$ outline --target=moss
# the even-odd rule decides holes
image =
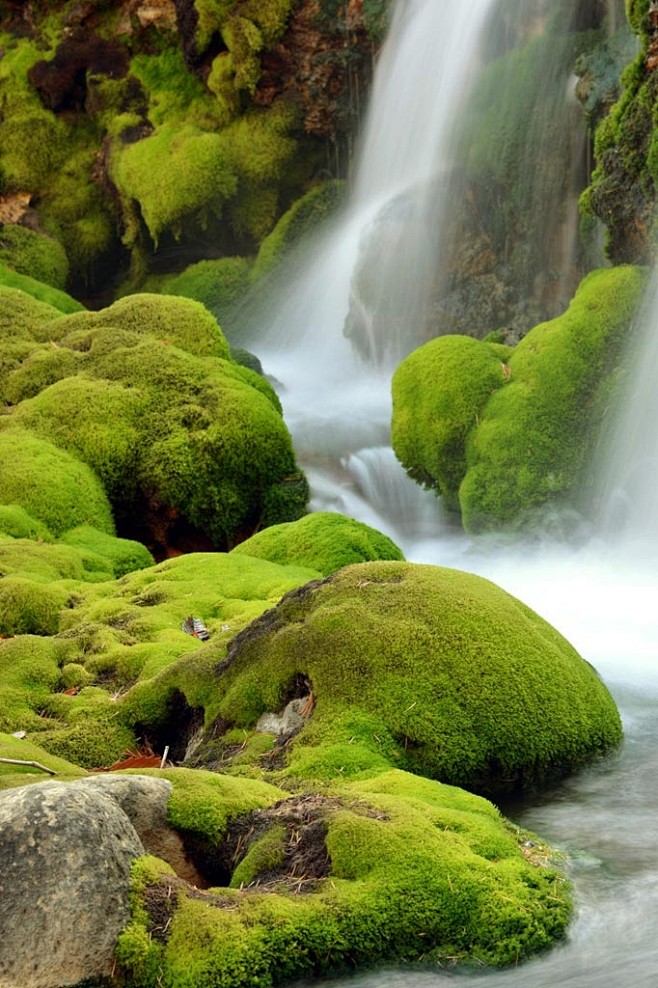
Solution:
[[[637,268],[624,267],[593,272],[584,281],[565,314],[532,330],[517,346],[509,359],[510,381],[490,398],[468,440],[466,475],[460,487],[459,498],[465,527],[470,531],[521,523],[533,517],[533,511],[550,501],[570,495],[589,463],[589,452],[600,427],[597,395],[619,362],[620,354],[646,281],[643,272]]]
[[[49,695],[59,682],[59,671],[57,645],[51,639],[35,637],[29,634],[0,641],[0,684],[3,701],[0,711],[0,731],[10,732],[22,730],[29,731],[43,729],[46,719],[40,716]]]
[[[436,490],[450,506],[455,503],[460,484],[466,472],[466,447],[468,436],[477,425],[489,398],[508,381],[510,348],[461,336],[443,336],[429,342],[412,353],[398,366],[393,378],[392,445],[398,459],[413,479]]]
[[[249,273],[252,265],[248,259],[237,257],[227,257],[216,260],[205,260],[189,266],[180,274],[167,279],[162,289],[169,294],[188,297],[201,303],[216,316],[223,326],[223,316],[233,308],[246,293],[249,283]]]
[[[230,887],[239,888],[248,886],[262,874],[276,870],[282,865],[285,859],[285,846],[286,832],[283,825],[275,825],[262,837],[251,844],[247,853],[234,871],[231,877]]]
[[[363,730],[354,732],[354,740],[379,756],[383,753],[372,718],[377,718],[396,742],[400,766],[444,781],[481,791],[493,791],[499,787],[532,785],[545,777],[565,773],[616,745],[622,736],[619,717],[612,699],[592,667],[549,625],[528,608],[486,580],[452,570],[394,562],[374,562],[347,567],[326,580],[287,595],[273,611],[244,632],[231,650],[231,662],[221,675],[225,690],[218,713],[240,726],[250,727],[264,711],[281,709],[291,686],[300,676],[311,683],[316,701],[312,732],[324,731],[323,745],[332,740],[331,721],[348,706],[364,714]],[[304,745],[305,728],[292,746]]]
[[[0,573],[4,576],[21,576],[39,583],[52,583],[59,580],[85,581],[94,582],[111,579],[113,575],[111,563],[100,555],[90,551],[85,547],[75,547],[67,545],[47,543],[41,544],[28,539],[12,539],[0,542]],[[104,536],[109,540],[111,536]]]
[[[96,476],[84,463],[48,442],[29,433],[16,430],[0,432],[0,457],[4,463],[12,463],[12,470],[3,470],[0,476],[0,503],[18,505],[46,526],[55,537],[79,524],[89,524],[111,535],[114,529],[109,503]]]
[[[402,553],[389,538],[369,526],[338,514],[323,512],[307,515],[295,522],[274,525],[258,533],[236,547],[232,552],[265,559],[284,565],[291,564],[306,566],[326,576],[349,564],[380,559],[403,559]]]
[[[53,542],[53,537],[46,525],[32,516],[23,508],[16,504],[0,504],[0,533],[16,539],[32,539],[44,542]]]
[[[0,225],[0,260],[19,274],[28,275],[37,280],[58,289],[64,289],[68,276],[68,259],[62,246],[54,239],[22,226],[12,225]]]
[[[84,718],[73,724],[41,731],[38,736],[39,744],[51,754],[87,769],[110,766],[120,759],[127,750],[134,750],[136,743],[135,735],[117,720],[115,712],[111,710],[100,710],[96,712],[90,711]]]
[[[197,220],[203,220],[204,214],[220,215],[225,201],[236,193],[237,179],[231,158],[223,135],[203,131],[191,124],[176,126],[166,123],[150,136],[142,140],[115,150],[111,167],[112,177],[123,197],[137,202],[151,237],[156,246],[162,234],[167,228],[179,233],[184,219],[191,216]]]
[[[111,565],[113,574],[117,579],[133,571],[144,569],[154,564],[153,558],[148,550],[142,544],[132,540],[117,538],[88,525],[75,527],[60,538],[60,543],[88,551],[100,557]]]
[[[335,212],[344,199],[345,193],[345,184],[337,180],[331,180],[315,187],[298,199],[278,221],[275,227],[262,242],[251,275],[252,281],[256,281],[271,271],[286,258],[300,241],[320,224]]]
[[[0,260],[0,286],[18,289],[34,298],[47,304],[55,309],[65,313],[80,311],[84,309],[82,305],[70,296],[59,289],[27,275],[14,270]]]
[[[518,849],[519,836],[508,833],[496,810],[486,802],[453,789],[391,772],[372,786],[342,787],[332,801],[309,804],[324,829],[331,870],[328,878],[310,883],[305,895],[298,894],[299,878],[280,883],[275,891],[219,889],[195,896],[152,866],[148,875],[143,868],[135,871],[131,923],[119,940],[118,957],[141,986],[156,986],[158,979],[174,988],[200,984],[230,988],[334,973],[347,967],[432,958],[435,962],[460,960],[497,965],[511,964],[563,937],[571,909],[567,884],[556,872],[527,863]],[[166,939],[151,940],[147,903],[159,897],[174,899]],[[269,853],[262,858],[266,867],[273,859]]]
[[[52,755],[30,740],[20,739],[9,734],[0,733],[0,758],[15,759],[27,762],[35,761],[56,773],[58,781],[71,781],[86,775],[85,771],[72,763]],[[5,764],[0,762],[0,790],[31,783],[43,781],[49,777],[34,766]]]
[[[46,301],[37,300],[30,292],[17,287],[0,284],[0,338],[2,342],[2,350],[5,351],[8,343],[20,337],[26,340],[47,339],[48,325],[53,319],[62,313],[59,309]],[[25,352],[30,353],[31,347]]]
[[[65,608],[68,597],[67,591],[54,585],[44,586],[43,583],[18,576],[5,576],[0,581],[0,634],[5,636],[18,635],[54,635],[59,629],[60,613]]]
[[[296,468],[291,439],[282,420],[279,399],[265,378],[231,361],[229,347],[213,316],[200,303],[181,297],[141,294],[123,298],[104,311],[74,313],[48,322],[42,332],[52,342],[36,348],[6,374],[5,396],[18,402],[4,428],[28,430],[79,457],[98,474],[120,520],[167,512],[169,529],[180,519],[200,530],[218,547],[231,544],[260,525],[292,520],[305,512],[309,487]],[[38,331],[29,320],[24,334],[34,337]]]

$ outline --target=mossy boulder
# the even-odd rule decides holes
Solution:
[[[336,513],[316,512],[305,516],[297,521],[269,527],[236,546],[231,552],[267,560],[283,565],[307,566],[326,576],[349,564],[382,559],[404,559],[401,550],[386,536],[365,524]]]
[[[468,437],[477,426],[484,409],[492,394],[505,385],[510,371],[507,361],[511,352],[509,347],[464,336],[442,336],[427,343],[411,353],[397,368],[392,381],[393,409],[391,442],[397,458],[414,480],[436,491],[450,508],[455,506],[459,487],[466,473],[466,449]]]
[[[132,920],[120,938],[116,955],[132,982],[150,988],[163,981],[175,988],[185,985],[234,987],[282,983],[374,964],[424,960],[508,965],[562,938],[571,910],[568,886],[558,872],[546,866],[549,851],[543,844],[533,862],[525,859],[519,848],[529,835],[506,825],[493,805],[466,792],[392,771],[367,783],[337,786],[327,795],[286,796],[273,803],[276,790],[258,794],[260,809],[231,819],[223,826],[214,861],[224,861],[221,886],[201,893],[182,882],[164,862],[144,857],[133,866]],[[154,904],[166,903],[166,932],[155,931],[161,911]],[[251,875],[249,888],[240,887],[236,880],[240,873]],[[216,798],[221,804],[223,782],[216,783]],[[244,801],[253,794],[245,787],[237,799]],[[169,776],[176,797],[177,778]],[[197,787],[207,785],[202,774]],[[214,833],[205,846],[217,841]]]
[[[394,450],[410,475],[444,497],[448,506],[460,506],[464,526],[469,532],[531,524],[545,505],[576,501],[609,400],[610,392],[646,281],[646,272],[634,266],[597,270],[585,278],[567,311],[560,317],[535,327],[512,350],[495,343],[455,337],[440,337],[411,354],[396,370],[393,385],[394,406],[392,428]]]
[[[58,241],[53,238],[20,225],[0,225],[0,260],[19,274],[27,275],[60,290],[65,288],[68,276],[69,265],[65,250]]]
[[[174,296],[182,296],[193,299],[203,304],[217,318],[225,332],[230,336],[230,313],[247,292],[250,282],[249,277],[252,264],[249,259],[238,257],[226,257],[224,258],[203,260],[189,266],[180,274],[168,276],[156,282],[158,290]]]
[[[291,593],[234,639],[220,667],[223,694],[218,711],[224,722],[249,730],[264,712],[281,710],[301,682],[314,693],[315,711],[290,748],[286,775],[318,778],[380,772],[382,759],[420,774],[482,792],[535,785],[548,777],[563,775],[620,743],[620,720],[614,702],[594,669],[549,625],[526,606],[486,580],[454,570],[395,562],[374,562],[351,566]]]
[[[153,565],[155,561],[149,551],[140,543],[133,540],[123,539],[111,536],[88,525],[82,525],[65,532],[58,541],[62,544],[86,551],[110,562],[113,576],[119,578],[133,571],[144,569]]]
[[[280,403],[270,384],[257,373],[232,361],[227,342],[211,313],[197,301],[181,297],[142,294],[126,297],[101,312],[78,312],[42,323],[43,311],[28,309],[22,335],[27,339],[18,351],[13,336],[0,342],[0,355],[5,355],[4,395],[15,407],[0,424],[6,434],[3,441],[20,445],[10,434],[30,432],[78,457],[99,476],[125,533],[149,542],[162,553],[171,540],[187,539],[182,548],[231,545],[261,525],[290,521],[304,514],[309,489],[296,464],[291,439],[281,416]],[[102,529],[90,516],[71,519],[64,530],[86,522]],[[21,295],[7,299],[17,305],[19,322],[25,305]],[[30,504],[13,495],[8,499],[30,510]]]
[[[0,259],[0,286],[7,288],[16,288],[64,313],[83,311],[84,306],[58,287],[15,269]]]
[[[110,505],[98,478],[89,467],[74,456],[46,440],[22,430],[0,432],[0,457],[5,466],[0,475],[0,504],[18,505],[40,522],[55,536],[79,525],[88,524],[109,535],[115,534]]]

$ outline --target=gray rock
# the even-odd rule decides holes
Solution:
[[[90,784],[46,782],[0,792],[0,988],[61,988],[111,973],[116,939],[129,918],[129,886],[131,861],[145,851],[134,827],[118,803]]]

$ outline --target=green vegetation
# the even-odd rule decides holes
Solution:
[[[101,312],[78,312],[47,321],[52,310],[32,309],[20,294],[8,295],[6,300],[17,308],[20,346],[9,332],[13,323],[8,316],[6,341],[0,342],[0,358],[5,364],[4,396],[15,405],[3,422],[2,442],[18,452],[26,434],[51,443],[82,461],[95,472],[110,499],[119,522],[151,512],[168,516],[165,532],[181,520],[199,530],[217,547],[228,546],[260,526],[293,520],[304,513],[309,489],[295,462],[291,440],[281,417],[279,400],[263,376],[231,360],[229,346],[214,318],[201,303],[185,298],[146,294],[127,296]],[[20,470],[0,500],[19,504],[53,529],[53,535],[86,522],[103,530],[106,526],[84,513],[64,518],[53,528],[48,517],[34,508],[34,491],[25,502],[18,487]],[[44,473],[36,489],[51,481]]]
[[[445,500],[446,506],[455,507],[459,487],[466,473],[466,446],[469,435],[477,428],[484,409],[492,394],[507,383],[509,368],[506,362],[511,352],[509,347],[462,336],[442,336],[431,341],[414,351],[399,365],[393,378],[392,446],[399,461],[414,480],[437,491]]]
[[[267,560],[283,565],[305,565],[325,576],[349,564],[381,559],[403,560],[403,555],[396,545],[386,536],[365,524],[335,513],[322,512],[310,514],[294,522],[271,526],[235,547],[231,552]]]
[[[0,259],[0,286],[4,289],[19,289],[26,294],[35,298],[64,313],[76,312],[85,309],[82,305],[70,296],[56,287],[14,269]]]
[[[59,289],[64,289],[67,281],[69,265],[66,253],[61,245],[51,237],[40,234],[25,227],[14,225],[0,225],[0,261],[21,275],[28,275],[38,281]]]
[[[565,314],[532,329],[513,350],[492,343],[459,337],[439,337],[413,353],[398,367],[394,379],[393,445],[397,455],[411,476],[443,495],[449,505],[460,505],[464,527],[472,531],[529,524],[544,505],[573,495],[588,465],[590,450],[600,429],[610,387],[645,284],[645,272],[632,266],[593,271],[583,282]]]
[[[307,746],[318,763],[333,759],[332,746],[351,742],[353,770],[367,771],[371,756],[392,753],[398,766],[456,785],[487,792],[506,786],[525,785],[568,771],[620,742],[621,729],[614,702],[594,671],[555,630],[528,608],[486,580],[452,570],[394,562],[373,562],[349,567],[286,598],[242,640],[222,678],[225,692],[219,707],[220,715],[241,727],[250,728],[264,711],[280,710],[292,684],[302,678],[312,684],[316,705],[312,719],[293,745],[286,774],[307,776],[304,760]],[[314,769],[315,778],[337,775],[335,763],[326,770]],[[352,735],[345,737],[345,722],[351,722]]]
[[[163,982],[177,988],[192,984],[235,988],[339,971],[348,966],[417,959],[420,954],[436,962],[461,960],[498,965],[514,964],[533,951],[547,947],[562,936],[572,908],[565,882],[555,871],[525,861],[518,845],[529,835],[508,830],[494,807],[472,795],[392,771],[367,784],[336,787],[333,799],[309,803],[319,857],[324,849],[330,872],[308,884],[307,894],[299,895],[299,879],[286,872],[281,815],[286,813],[286,803],[276,805],[269,832],[241,854],[231,884],[247,869],[258,881],[258,860],[266,873],[284,857],[278,883],[267,891],[256,886],[247,891],[223,887],[192,896],[173,879],[169,867],[152,859],[143,859],[134,865],[132,920],[120,938],[117,956],[134,984],[146,988]],[[153,937],[147,902],[168,898],[170,921],[166,937]],[[268,809],[261,809],[260,818],[267,819]],[[294,798],[287,801],[294,815]]]

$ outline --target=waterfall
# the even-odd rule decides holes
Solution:
[[[620,393],[612,411],[613,424],[599,451],[598,489],[597,493],[599,526],[606,539],[620,539],[634,554],[640,550],[645,555],[656,550],[658,543],[658,391],[656,385],[656,367],[658,363],[658,276],[653,276],[645,303],[637,318],[634,330],[631,334],[621,377]]]

